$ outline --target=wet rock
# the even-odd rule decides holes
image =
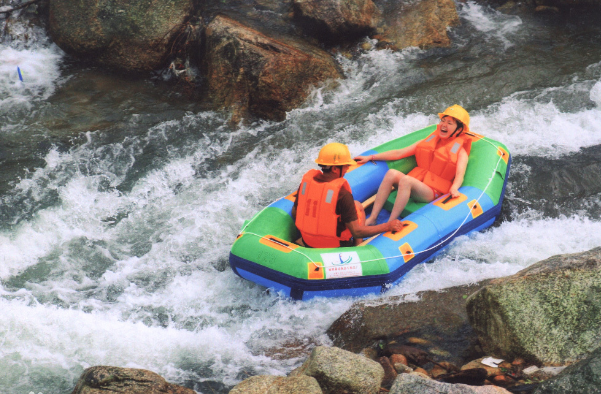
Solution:
[[[364,348],[359,354],[363,355],[363,356],[375,361],[376,361],[378,357],[378,351],[372,348]]]
[[[393,363],[394,367],[397,372],[397,374],[404,373],[410,373],[414,372],[412,368],[407,366],[406,364],[400,363]]]
[[[509,392],[502,388],[494,386],[482,386],[478,387],[461,384],[451,384],[423,378],[414,374],[400,374],[395,381],[390,390],[389,394],[438,394],[442,393],[449,394],[508,394]]]
[[[427,352],[417,348],[410,346],[406,345],[402,345],[395,342],[392,342],[387,344],[383,350],[384,355],[394,355],[398,354],[403,356],[410,362],[416,365],[422,365],[426,364],[429,360],[430,356]]]
[[[381,28],[382,32],[376,37],[380,42],[378,46],[397,50],[414,46],[422,48],[441,47],[447,47],[451,44],[447,32],[450,27],[458,25],[459,21],[454,2],[450,0],[435,0],[407,1],[388,3],[382,2],[385,25]]]
[[[461,367],[461,370],[479,369],[483,369],[487,372],[487,376],[490,377],[496,375],[498,375],[502,373],[499,367],[492,367],[481,363],[481,361],[485,358],[478,358],[480,359],[474,360],[465,365]]]
[[[394,364],[396,364],[400,363],[406,365],[408,365],[408,361],[407,359],[404,355],[400,354],[391,354],[390,358],[389,356],[391,362]]]
[[[464,369],[460,371],[456,372],[449,373],[437,376],[436,380],[447,383],[476,385],[477,386],[482,385],[487,377],[487,371],[482,368],[474,368],[470,369]]]
[[[447,374],[448,372],[447,370],[441,367],[436,365],[437,366],[434,366],[430,372],[430,375],[435,379],[439,376]]]
[[[427,346],[433,344],[428,340],[422,338],[410,337],[407,340],[408,343],[414,344],[425,345]]]
[[[375,31],[380,17],[380,11],[371,0],[294,0],[294,16],[304,27],[306,32],[317,37],[323,42],[338,43],[348,42]]]
[[[461,365],[481,355],[473,354],[472,350],[476,344],[476,336],[468,321],[465,309],[465,298],[489,282],[485,281],[474,285],[449,288],[439,292],[429,291],[407,296],[391,297],[378,301],[358,301],[328,328],[327,333],[336,346],[355,352],[386,338],[390,344],[394,340],[399,344],[403,344],[411,337],[428,339],[437,348],[448,352],[451,356],[445,360],[457,365]],[[426,346],[426,350],[432,349]]]
[[[384,377],[382,381],[381,386],[385,388],[389,388],[392,384],[398,374],[391,361],[388,357],[381,357],[377,360],[382,367],[384,371]]]
[[[182,394],[195,394],[195,391],[178,385],[168,383],[165,379],[153,372],[141,369],[122,368],[107,366],[95,366],[85,370],[82,374],[72,394]]]
[[[54,40],[63,50],[85,60],[92,60],[115,69],[130,71],[151,71],[165,66],[167,58],[171,55],[172,45],[177,37],[182,34],[193,9],[192,0],[153,1],[135,0],[112,0],[99,2],[92,0],[71,1],[67,0],[52,0],[49,6],[49,30]]]
[[[232,394],[321,394],[323,393],[317,381],[313,378],[305,375],[301,375],[293,377],[282,377],[276,376],[262,375],[260,376],[254,376],[245,380],[234,387],[229,393]]]
[[[494,280],[487,286],[468,298],[467,306],[470,322],[479,335],[481,343],[486,353],[506,358],[521,357],[534,362],[549,363],[561,363],[581,359],[601,344],[601,248],[596,248],[588,252],[555,256],[535,264],[509,277]]]
[[[266,119],[281,120],[285,118],[286,112],[300,105],[308,95],[310,88],[327,80],[341,78],[342,74],[330,55],[318,48],[302,42],[283,39],[276,40],[226,16],[219,15],[207,26],[206,33],[205,75],[212,101],[218,106],[232,109],[234,117],[241,119],[250,113]]]
[[[515,367],[518,366],[524,366],[526,363],[524,359],[519,357],[515,359],[511,362],[511,365]]]
[[[430,376],[430,374],[424,369],[420,367],[414,369],[414,372],[417,373],[421,374],[429,378]]]
[[[430,372],[431,376],[436,379],[437,377],[451,373],[459,372],[460,370],[459,368],[452,364],[447,362],[440,362],[442,363],[438,363],[434,366]]]
[[[544,382],[535,390],[533,394],[567,394],[576,393],[589,394],[598,393],[601,386],[601,347],[594,351],[585,359],[568,367],[556,376]]]
[[[505,387],[512,385],[515,381],[509,377],[504,375],[496,375],[490,379],[493,384],[498,386]]]
[[[353,353],[334,347],[329,347],[319,346],[314,349],[310,356],[301,367],[289,375],[292,376],[297,376],[301,374],[314,377],[317,381],[325,394],[333,394],[347,391],[355,393],[374,394],[379,392],[380,385],[384,376],[384,371],[382,367],[379,363]]]

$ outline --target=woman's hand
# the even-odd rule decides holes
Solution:
[[[373,156],[358,156],[353,159],[359,164],[364,164],[370,161],[370,159],[371,161]]]
[[[452,186],[449,191],[449,192],[453,198],[456,198],[461,196],[461,193],[459,192],[457,187],[453,186]]]

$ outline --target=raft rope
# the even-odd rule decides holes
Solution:
[[[410,253],[403,253],[395,256],[381,257],[369,260],[361,260],[361,263],[405,257],[406,256],[415,256],[430,251],[439,247],[457,234],[457,233],[466,222],[471,214],[471,209],[480,202],[480,200],[488,188],[491,184],[499,165],[505,154],[501,147],[494,144],[482,135],[482,139],[498,150],[499,154],[499,159],[492,173],[486,186],[480,195],[476,200],[476,203],[473,205],[461,224],[453,233],[435,245],[422,251]],[[288,246],[282,243],[277,244],[303,256],[312,263],[319,267],[325,268],[322,262],[316,262],[304,253]],[[265,207],[246,224],[241,231],[240,234],[247,234],[256,236],[260,238],[267,238],[267,235],[261,235],[250,232],[243,232],[265,209],[269,207],[269,205]]]

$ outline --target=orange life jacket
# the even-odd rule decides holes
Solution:
[[[472,140],[468,135],[462,135],[446,139],[441,139],[438,134],[440,125],[437,130],[417,145],[415,154],[417,166],[407,174],[416,178],[440,193],[445,194],[449,192],[453,180],[456,174],[458,157],[462,146],[469,156]]]
[[[317,182],[314,178],[322,173],[314,169],[307,172],[302,179],[297,198],[298,199],[295,224],[300,231],[304,242],[309,246],[316,248],[321,248],[340,247],[340,241],[348,241],[353,237],[347,227],[338,237],[337,233],[337,226],[341,216],[336,214],[336,209],[339,193],[343,188],[351,192],[351,188],[346,179],[341,178],[328,182]]]

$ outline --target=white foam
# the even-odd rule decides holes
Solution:
[[[285,374],[300,363],[312,345],[330,343],[324,332],[330,324],[356,300],[346,298],[292,302],[238,277],[228,267],[228,253],[242,223],[275,199],[293,191],[323,144],[333,141],[348,143],[353,155],[436,122],[439,107],[425,113],[407,110],[412,98],[395,97],[394,90],[408,78],[424,76],[410,64],[422,51],[413,48],[404,52],[368,51],[354,61],[342,61],[348,76],[335,91],[317,90],[303,108],[289,112],[286,123],[259,122],[231,133],[221,115],[205,112],[158,124],[142,136],[130,136],[124,141],[103,146],[91,132],[86,143],[66,152],[50,149],[45,158],[46,164],[15,185],[15,200],[35,205],[52,200],[50,207],[27,210],[31,215],[16,218],[12,229],[0,233],[0,307],[4,312],[0,327],[0,375],[13,391],[67,391],[85,367],[100,364],[151,369],[174,382],[213,380],[232,385],[247,373]],[[583,251],[599,245],[600,222],[576,216],[548,219],[533,211],[482,233],[458,239],[432,263],[417,266],[389,295],[443,288],[511,274],[553,254]],[[513,155],[561,155],[598,142],[599,90],[598,81],[588,81],[553,89],[565,98],[588,96],[598,107],[568,110],[540,95],[517,94],[486,108],[472,111],[472,129],[507,144]],[[60,52],[13,48],[0,62],[7,71],[0,81],[0,93],[6,92],[10,105],[49,97],[59,77]],[[496,40],[511,39],[519,24],[515,18],[503,17],[470,3],[461,15],[474,18],[478,30]],[[172,145],[161,162],[132,181],[128,177],[144,147],[169,145],[188,132],[198,139],[179,149]],[[15,65],[30,63],[23,77],[36,87],[28,90],[14,82]],[[272,355],[283,348],[295,354],[281,361]],[[46,388],[35,385],[48,376]],[[133,185],[118,189],[127,178]]]
[[[62,51],[55,45],[32,49],[15,49],[11,47],[0,47],[0,101],[1,113],[12,111],[20,107],[31,108],[31,100],[41,100],[46,99],[54,93],[56,82],[60,75],[59,67],[63,57]],[[18,69],[20,69],[23,81],[19,80]]]
[[[511,275],[531,265],[554,255],[587,251],[601,244],[601,222],[575,216],[554,219],[542,218],[533,211],[511,222],[504,222],[499,226],[483,232],[457,238],[444,253],[435,258],[433,262],[419,265],[410,272],[399,285],[391,290],[387,295],[396,295],[426,290],[438,290],[449,287],[474,283],[487,279]]]
[[[569,100],[571,96],[576,101],[583,95],[590,95],[593,100],[598,88],[589,82],[578,84],[579,88],[574,90],[574,85],[563,87],[546,89],[536,98],[522,98],[520,93],[511,96],[479,113],[473,113],[471,119],[471,129],[498,140],[506,144],[513,155],[529,155],[555,157],[575,152],[584,147],[596,145],[601,143],[601,136],[597,120],[601,115],[601,109],[597,107],[590,109],[579,109],[571,111],[560,108],[553,100],[547,100],[544,94],[552,90],[554,94],[560,94],[564,100]]]
[[[468,1],[464,3],[460,3],[459,11],[459,15],[470,23],[475,29],[484,34],[487,41],[495,40],[501,42],[506,49],[514,45],[512,41],[522,24],[522,20],[517,16],[507,15],[482,5],[476,3],[472,1]]]
[[[601,81],[597,81],[593,87],[590,92],[590,99],[598,106],[596,107],[601,107]]]

